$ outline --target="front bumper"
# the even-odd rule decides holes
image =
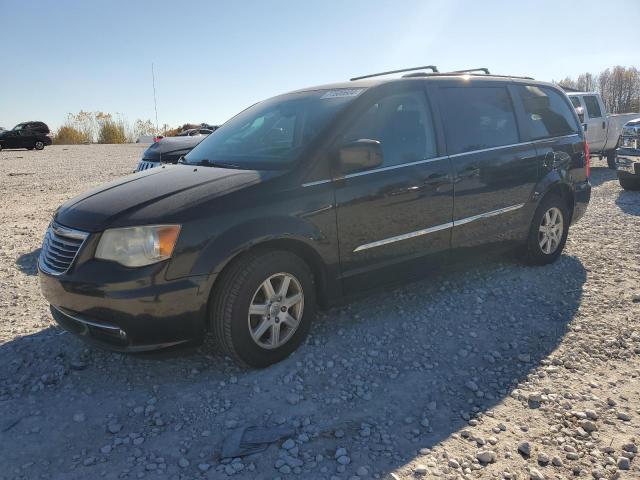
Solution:
[[[138,269],[127,269],[109,262],[93,261],[74,268],[71,274],[51,275],[39,269],[41,291],[50,304],[54,319],[65,329],[90,342],[118,351],[139,351],[152,350],[190,342],[200,341],[204,335],[206,322],[209,285],[207,276],[188,277],[169,281],[165,280],[166,265],[159,265]],[[113,274],[119,269],[121,275]]]
[[[621,148],[617,150],[616,159],[616,170],[620,173],[628,175],[635,175],[640,176],[640,149],[633,149]]]

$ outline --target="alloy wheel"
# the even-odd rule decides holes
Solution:
[[[248,315],[249,331],[254,342],[263,349],[276,349],[289,341],[297,329],[302,318],[304,307],[304,294],[300,282],[292,275],[288,273],[277,273],[266,279],[258,288],[252,298]]]
[[[563,216],[561,210],[556,207],[552,207],[543,215],[539,229],[538,239],[540,248],[544,254],[550,255],[555,252],[558,248],[561,242],[564,230],[564,225]]]

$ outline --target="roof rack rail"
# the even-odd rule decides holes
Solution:
[[[479,67],[481,68],[477,68],[458,70],[447,73],[468,73],[479,72],[483,72],[488,75],[490,75],[490,73],[489,69],[484,67]]]
[[[350,81],[354,81],[369,78],[386,75],[395,73],[399,73],[411,71],[430,69],[432,72],[437,73],[439,72],[436,66],[432,65],[427,65],[429,66],[424,66],[395,70],[377,73],[351,78]]]

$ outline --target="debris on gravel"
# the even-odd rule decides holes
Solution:
[[[554,265],[534,268],[523,266],[511,253],[491,255],[409,285],[401,286],[322,312],[304,345],[287,360],[264,370],[244,370],[219,353],[213,340],[189,349],[127,356],[94,348],[56,326],[39,291],[36,264],[42,237],[56,207],[75,195],[133,171],[145,147],[141,145],[50,146],[43,151],[0,151],[0,362],[0,479],[27,478],[176,478],[279,478],[374,479],[453,478],[473,479],[640,478],[640,301],[640,193],[621,190],[613,172],[596,159],[592,169],[593,194],[586,216],[571,228],[565,251]],[[242,443],[242,432],[275,432],[265,444]],[[225,441],[235,433],[243,456],[223,456]]]

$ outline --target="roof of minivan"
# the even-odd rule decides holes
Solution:
[[[349,81],[308,87],[292,91],[287,93],[299,93],[318,90],[323,90],[368,88],[388,83],[396,83],[412,81],[443,81],[455,79],[463,79],[470,82],[497,81],[531,83],[546,85],[557,86],[548,82],[540,81],[528,78],[514,76],[492,75],[462,74],[456,74],[437,73],[418,76],[387,78],[373,78],[361,80]]]

